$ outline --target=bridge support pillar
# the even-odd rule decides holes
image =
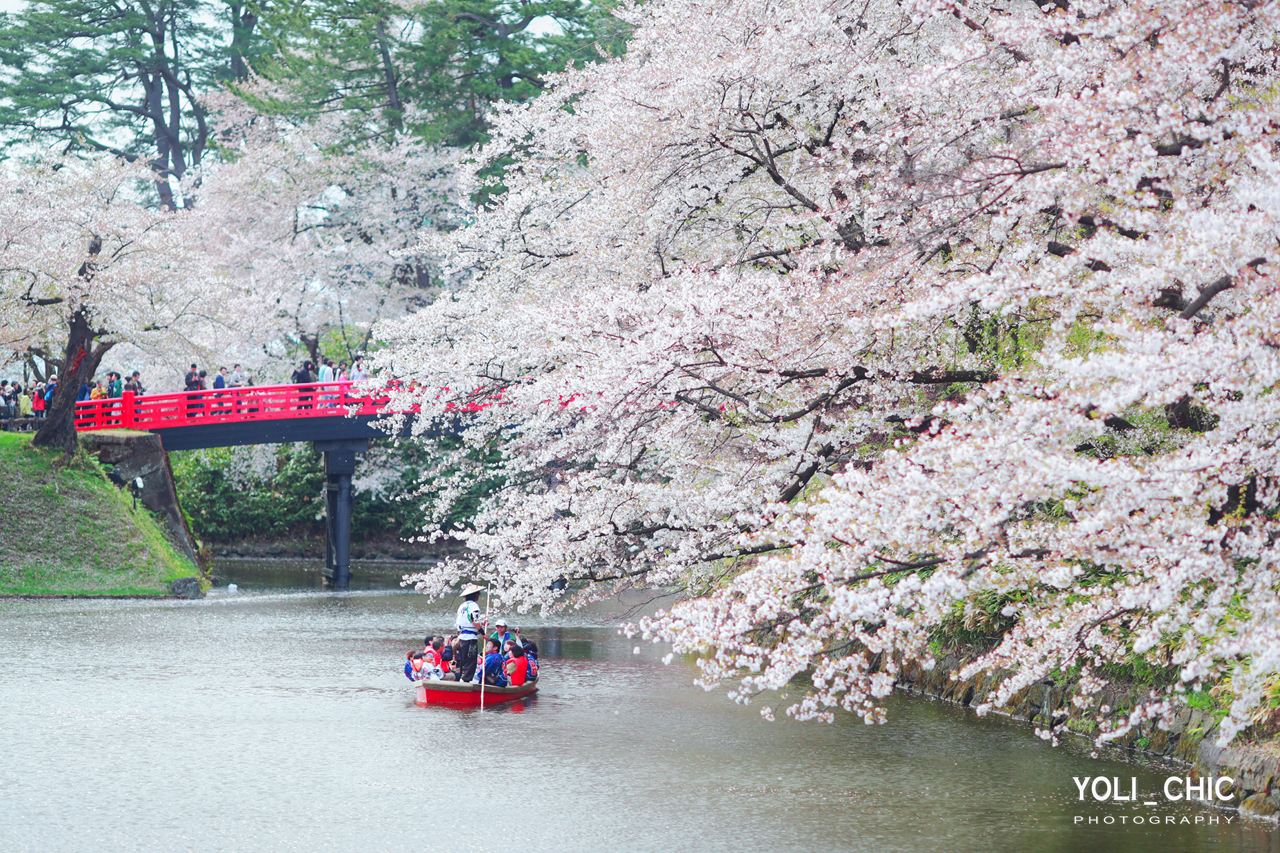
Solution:
[[[324,572],[327,587],[337,590],[349,589],[351,575],[350,560],[351,524],[353,504],[352,479],[355,470],[356,454],[368,450],[368,439],[351,440],[317,441],[314,447],[324,453],[326,478],[326,564]]]

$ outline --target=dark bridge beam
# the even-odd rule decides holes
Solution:
[[[375,426],[378,416],[318,417],[221,423],[152,429],[161,439],[166,451],[187,450],[229,446],[310,441],[336,441],[410,436],[413,417],[407,417],[401,431],[389,433]],[[462,419],[459,415],[438,418],[422,435],[433,438],[461,433]]]
[[[361,416],[353,417],[337,416],[202,424],[197,426],[182,426],[152,430],[160,435],[165,449],[169,451],[256,444],[287,443],[302,441],[338,441],[389,437],[388,433],[374,426],[376,416]],[[408,435],[407,428],[399,434]]]

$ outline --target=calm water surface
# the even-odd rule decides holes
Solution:
[[[888,725],[764,723],[757,712],[691,686],[692,666],[658,662],[663,650],[645,646],[640,654],[609,625],[611,612],[521,622],[542,648],[544,679],[536,698],[485,712],[416,707],[400,669],[406,652],[426,633],[448,629],[453,609],[397,590],[389,576],[364,575],[365,590],[339,596],[314,591],[315,575],[293,566],[223,568],[242,589],[235,597],[219,591],[205,601],[2,601],[0,614],[0,851],[690,851],[906,851],[993,853],[997,851],[1280,851],[1274,824],[1241,820],[1234,813],[1176,804],[1153,807],[1079,804],[1073,776],[1137,776],[1140,790],[1156,791],[1169,770],[1089,759],[1082,748],[1050,748],[1023,726],[915,697],[894,699]],[[1217,826],[1120,826],[1118,817],[1154,814],[1221,820]],[[1117,819],[1112,826],[1076,824],[1076,816]]]

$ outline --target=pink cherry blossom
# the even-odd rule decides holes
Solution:
[[[1275,688],[1280,660],[1280,571],[1275,556],[1280,395],[1279,168],[1275,2],[823,2],[807,0],[657,0],[625,8],[636,32],[625,57],[559,75],[545,96],[496,116],[497,133],[470,173],[509,157],[501,202],[455,233],[426,239],[421,250],[447,254],[456,289],[410,316],[380,324],[382,375],[403,380],[396,402],[443,414],[466,400],[491,403],[470,419],[447,486],[429,497],[442,511],[486,473],[472,459],[500,450],[502,484],[488,495],[466,539],[479,564],[451,562],[411,578],[430,594],[479,571],[510,606],[577,604],[634,586],[679,587],[692,597],[637,625],[642,635],[698,657],[704,685],[728,684],[742,702],[806,674],[812,685],[785,713],[826,719],[839,707],[874,722],[904,662],[935,663],[930,643],[956,624],[985,625],[993,638],[957,676],[998,669],[1009,673],[986,707],[1003,705],[1022,688],[1075,669],[1086,692],[1102,689],[1108,666],[1139,660],[1179,672],[1172,691],[1229,680],[1233,701],[1219,738],[1230,741]],[[1125,717],[1107,720],[1106,737],[1172,711],[1166,693]]]

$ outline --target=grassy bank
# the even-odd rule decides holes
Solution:
[[[141,505],[134,509],[130,495],[112,485],[94,459],[80,454],[68,464],[62,454],[32,447],[28,435],[0,433],[0,594],[108,594],[112,595],[167,594],[169,581],[198,574],[196,568],[166,538],[161,524]]]

